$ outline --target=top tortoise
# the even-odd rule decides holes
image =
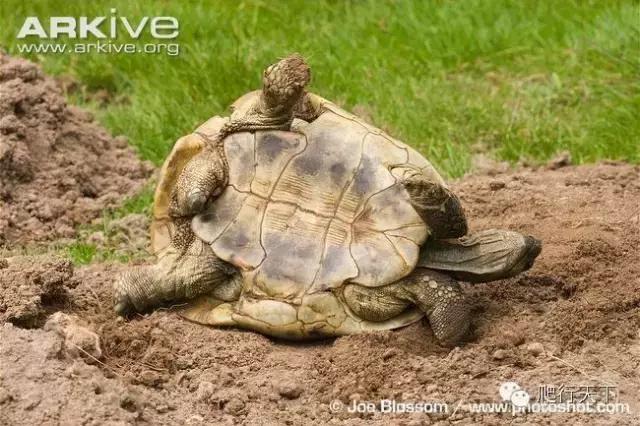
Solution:
[[[151,229],[152,249],[159,259],[155,265],[132,268],[116,281],[116,311],[120,314],[145,310],[172,301],[187,301],[180,313],[190,320],[205,324],[243,327],[274,336],[295,339],[341,335],[400,327],[427,317],[439,342],[454,345],[468,333],[470,309],[457,281],[484,282],[513,276],[529,268],[540,251],[539,241],[510,231],[489,230],[467,235],[466,220],[458,198],[450,192],[431,164],[416,151],[323,98],[303,90],[311,77],[308,66],[300,56],[293,55],[264,70],[262,90],[249,93],[234,102],[231,118],[212,117],[192,134],[179,139],[163,166],[154,201],[154,219]]]

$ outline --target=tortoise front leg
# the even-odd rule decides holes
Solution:
[[[205,141],[204,148],[185,165],[176,183],[175,196],[170,209],[171,216],[185,217],[195,215],[203,210],[208,200],[220,193],[228,180],[228,165],[225,157],[223,139],[234,132],[266,130],[289,130],[295,114],[299,112],[300,106],[308,97],[303,91],[310,78],[310,69],[302,57],[294,54],[268,67],[263,73],[263,87],[259,96],[252,97],[250,101],[241,104],[233,113],[228,121],[224,123],[217,133],[207,136],[197,133],[192,137],[200,137]]]
[[[157,264],[130,268],[119,276],[114,285],[115,293],[115,311],[120,315],[126,315],[133,312],[142,312],[170,302],[192,299],[203,294],[208,294],[217,299],[225,301],[237,300],[240,294],[241,286],[239,275],[232,266],[216,257],[209,246],[195,237],[190,227],[190,221],[183,219],[176,219],[176,232],[170,244],[159,256]]]
[[[228,181],[228,167],[222,147],[210,142],[187,163],[177,179],[176,185],[172,192],[169,208],[169,214],[173,217],[190,217],[203,211],[207,202],[221,193]]]

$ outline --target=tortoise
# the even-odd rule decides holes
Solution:
[[[116,312],[123,315],[183,300],[180,314],[191,321],[216,326],[235,326],[286,339],[311,339],[403,327],[426,316],[439,343],[453,346],[469,335],[470,305],[458,281],[484,282],[511,277],[531,267],[542,246],[537,239],[511,231],[490,229],[470,234],[459,198],[451,192],[433,166],[415,150],[327,100],[304,89],[311,78],[308,65],[300,55],[292,55],[265,69],[262,89],[242,96],[233,104],[231,118],[213,117],[187,136],[180,138],[162,167],[154,198],[151,246],[158,259],[156,265],[135,267],[122,274],[115,283]]]

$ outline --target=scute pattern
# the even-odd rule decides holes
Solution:
[[[428,230],[409,202],[408,195],[391,170],[400,167],[423,168],[425,164],[407,164],[412,156],[407,146],[388,137],[376,129],[344,115],[337,109],[323,114],[299,133],[275,131],[235,134],[224,141],[230,169],[229,186],[205,213],[194,217],[193,226],[197,236],[209,243],[217,256],[237,266],[243,271],[246,291],[258,297],[266,296],[299,303],[302,296],[337,287],[348,281],[372,287],[388,284],[405,276],[412,271],[417,261],[419,248],[428,235]]]

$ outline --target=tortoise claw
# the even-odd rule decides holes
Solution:
[[[114,310],[117,315],[124,317],[126,317],[138,311],[140,306],[136,307],[132,298],[132,294],[136,294],[136,288],[135,283],[140,281],[139,276],[139,269],[135,268],[133,270],[125,272],[118,277],[113,286],[114,292]]]
[[[186,201],[186,209],[188,213],[195,214],[203,211],[207,201],[207,195],[203,190],[195,189],[188,194]]]
[[[119,316],[126,317],[136,311],[135,307],[128,296],[117,289],[116,291],[114,309],[115,313]]]
[[[125,302],[117,302],[114,308],[115,312],[118,316],[127,317],[130,312],[130,310]]]

